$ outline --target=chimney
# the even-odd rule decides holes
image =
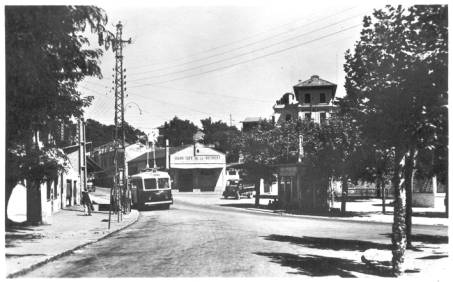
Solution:
[[[319,80],[319,76],[317,75],[312,75],[311,78],[313,80]]]

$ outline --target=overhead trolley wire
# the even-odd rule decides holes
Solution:
[[[219,63],[231,60],[255,53],[259,51],[265,50],[284,43],[288,41],[291,41],[325,29],[339,24],[348,21],[357,17],[358,15],[353,16],[349,17],[322,27],[303,33],[293,37],[289,38],[267,45],[263,47],[253,49],[236,55],[221,59],[211,62],[188,68],[177,71],[170,72],[149,76],[142,78],[133,79],[127,82],[132,82],[139,81],[145,79],[149,79],[167,76],[182,73],[193,70],[199,69],[203,67],[214,65]],[[229,52],[224,53],[219,55],[213,55],[205,58],[213,58],[227,53]],[[134,73],[137,74],[145,74],[150,72],[143,72],[141,73]],[[243,46],[237,50],[247,47],[248,45]],[[190,62],[195,62],[200,60],[194,60]]]
[[[342,32],[361,26],[363,24],[356,24],[317,38],[300,43],[292,45],[288,47],[278,50],[262,55],[249,59],[216,68],[198,73],[190,75],[183,76],[172,79],[167,80],[148,83],[140,84],[129,86],[129,88],[134,88],[162,84],[170,82],[198,76],[225,69],[257,60],[271,56],[277,54],[311,43],[324,39]],[[145,78],[141,80],[146,80]]]
[[[277,29],[284,26],[287,26],[295,22],[299,22],[301,20],[297,20],[284,24],[280,25],[270,28],[266,31],[263,31],[253,34],[250,36],[233,41],[222,45],[205,50],[200,52],[194,53],[187,57],[194,57],[200,54],[204,54],[215,50],[222,49],[228,46],[233,45],[237,43],[246,41],[259,36],[259,35],[267,33],[268,31]],[[325,20],[325,19],[335,15],[336,16],[359,7],[360,6],[354,6],[329,15],[319,14],[323,16],[319,18],[314,20],[307,19],[302,22],[310,22],[304,26],[312,25],[317,22]],[[226,53],[240,49],[244,48],[245,46],[249,46],[269,39],[275,37],[277,37],[283,34],[288,33],[295,32],[293,31],[301,26],[297,26],[299,27],[294,27],[289,30],[284,31],[272,36],[265,37],[265,38],[246,45],[242,47],[237,47],[229,51],[223,52]],[[173,65],[152,70],[148,72],[152,72],[187,64],[196,61],[200,60],[204,60],[211,57],[211,56],[207,57],[204,57],[184,63],[178,64]],[[145,65],[135,66],[131,66],[135,69],[139,69],[155,65],[162,65],[162,63],[151,63]],[[173,60],[175,62],[188,59],[186,57]],[[137,74],[136,71],[130,74]]]

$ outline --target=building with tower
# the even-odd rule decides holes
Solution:
[[[296,119],[310,119],[317,123],[321,123],[329,118],[334,108],[333,101],[335,96],[337,85],[321,78],[317,75],[312,75],[310,79],[303,81],[299,81],[299,83],[293,86],[294,93],[286,93],[277,101],[273,108],[274,110],[274,119],[277,124]]]

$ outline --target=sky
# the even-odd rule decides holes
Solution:
[[[382,8],[382,4],[370,6],[356,3],[310,1],[281,3],[273,0],[272,2],[255,2],[244,5],[240,3],[216,5],[192,2],[169,5],[164,4],[143,6],[136,2],[126,6],[104,3],[97,5],[105,10],[109,18],[108,29],[114,32],[116,24],[121,21],[123,25],[123,39],[131,38],[132,43],[125,45],[123,66],[126,70],[125,120],[131,125],[148,133],[175,116],[189,120],[201,127],[200,120],[208,117],[241,127],[241,121],[248,117],[271,118],[274,102],[287,92],[293,92],[294,85],[315,75],[338,85],[337,97],[345,96],[343,67],[345,51],[354,47],[354,43],[359,39],[363,16],[372,14],[373,8]],[[80,85],[80,91],[85,95],[95,96],[93,103],[85,112],[85,118],[91,118],[105,124],[114,124],[114,111],[113,70],[115,61],[113,52],[108,50],[100,61],[103,79],[87,78]]]

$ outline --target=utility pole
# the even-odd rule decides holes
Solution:
[[[115,92],[115,105],[114,103],[115,114],[114,123],[115,121],[114,142],[114,165],[115,169],[114,182],[114,186],[111,192],[111,202],[109,212],[109,228],[110,226],[111,211],[117,212],[119,222],[127,202],[127,181],[126,177],[125,140],[124,105],[125,78],[123,66],[123,45],[131,43],[131,39],[125,40],[122,39],[122,25],[120,21],[116,26],[116,35],[112,42],[113,50],[115,53],[115,72],[114,76]]]
[[[230,118],[230,128],[232,125],[232,117],[231,112],[229,116]]]

